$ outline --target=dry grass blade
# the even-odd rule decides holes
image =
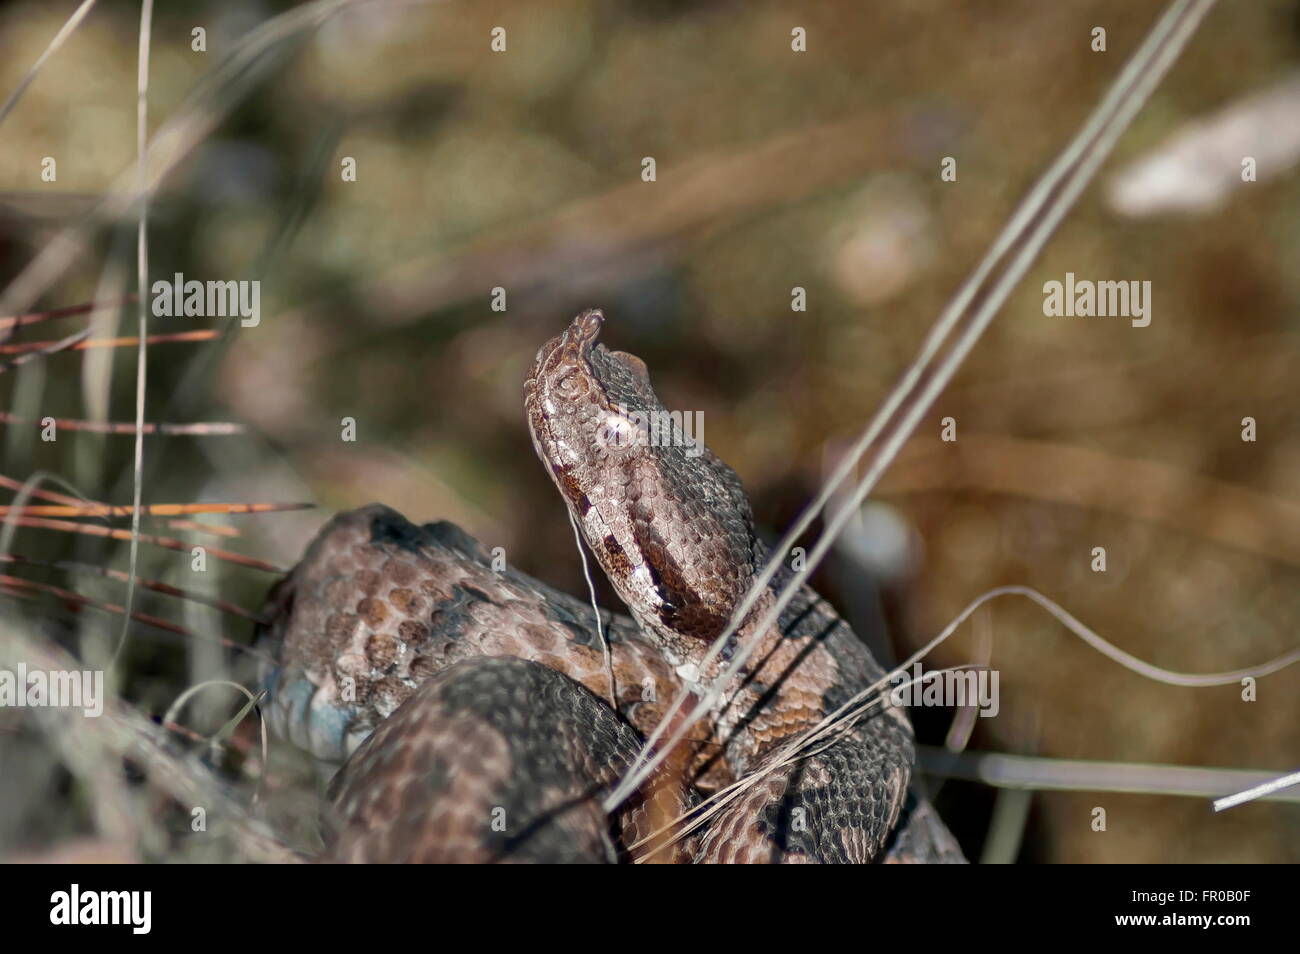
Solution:
[[[32,82],[43,65],[64,43],[67,39],[80,25],[95,4],[96,0],[84,0],[60,29],[0,108],[0,124],[8,116]]]
[[[982,752],[953,753],[921,745],[918,749],[918,763],[925,772],[945,777],[978,782],[996,787],[1049,791],[1085,791],[1196,797],[1213,797],[1238,792],[1242,787],[1275,781],[1275,773],[1257,770],[1061,759]],[[1269,801],[1300,803],[1300,791],[1287,792],[1279,790],[1268,793]]]
[[[637,842],[632,848],[644,847],[653,840],[663,838],[662,842],[637,860],[642,864],[653,855],[678,842],[710,820],[736,799],[774,773],[790,766],[799,760],[818,754],[840,739],[868,710],[881,702],[883,698],[877,697],[862,702],[847,716],[844,711],[855,704],[852,700],[830,717],[783,745],[767,761],[763,769],[746,776],[722,788],[696,806]],[[885,685],[889,677],[884,677],[854,699],[869,694],[873,695]],[[906,686],[917,682],[913,677],[900,684]],[[954,667],[940,672],[954,671],[967,667]]]
[[[230,503],[152,504],[139,506],[94,504],[0,506],[0,516],[6,517],[12,514],[20,516],[69,517],[89,516],[94,517],[132,516],[137,511],[143,515],[158,516],[172,516],[202,514],[221,514],[225,515],[299,511],[314,508],[313,503]]]
[[[137,247],[138,320],[135,409],[136,413],[133,454],[131,530],[128,555],[128,578],[125,602],[128,615],[134,604],[143,484],[144,423],[147,379],[147,350],[150,340],[148,333],[148,307],[144,297],[148,282],[148,219],[149,197],[147,186],[147,160],[149,144],[147,125],[149,72],[153,0],[143,0],[140,17],[137,80],[137,173],[136,186],[138,206]],[[115,662],[125,646],[128,635],[128,624],[125,618],[112,658]]]
[[[36,343],[39,347],[24,345],[15,346],[9,345],[0,346],[0,353],[16,353],[8,349],[17,349],[21,353],[19,357],[10,361],[0,362],[0,374],[8,372],[32,361],[67,350],[77,350],[78,346],[86,340],[90,334],[89,330],[82,330],[57,341]]]
[[[203,805],[212,816],[223,819],[223,829],[246,860],[275,863],[300,862],[301,857],[281,842],[265,823],[254,817],[209,770],[192,757],[179,756],[171,748],[165,731],[121,701],[108,697],[101,718],[85,719],[76,710],[52,708],[43,711],[58,724],[50,730],[59,732],[70,744],[85,749],[102,749],[133,762],[143,770],[149,784],[187,811],[193,806]],[[57,647],[33,639],[10,625],[4,625],[0,633],[0,662],[14,668],[19,662],[48,671],[74,671],[78,663]]]
[[[180,712],[188,700],[202,690],[213,687],[232,688],[245,696],[247,701],[234,716],[229,719],[210,737],[203,740],[212,751],[217,751],[231,736],[250,711],[257,711],[259,724],[262,766],[266,765],[269,748],[268,727],[258,706],[266,695],[266,689],[255,693],[239,683],[223,679],[212,679],[189,687],[175,700],[164,716],[163,723],[169,725],[178,725],[177,720]],[[259,775],[257,787],[253,793],[252,802],[255,806],[261,798],[264,775]]]
[[[1028,822],[1033,792],[1021,790],[1003,789],[997,793],[987,836],[979,861],[980,865],[995,864],[1013,864],[1019,854]]]
[[[986,255],[940,317],[912,365],[850,451],[844,457],[832,479],[778,545],[728,623],[708,651],[700,668],[706,669],[748,617],[793,544],[803,535],[870,448],[874,453],[847,506],[841,508],[755,630],[762,632],[776,623],[782,611],[824,557],[833,542],[965,358],[1128,125],[1189,40],[1214,0],[1174,0],[1150,32],[1081,130],[1031,190]],[[682,733],[715,706],[723,690],[752,654],[755,641],[749,640],[734,656],[661,749],[655,747],[689,696],[685,689],[678,694],[624,779],[603,804],[611,812],[638,787],[667,756]]]
[[[16,493],[12,505],[16,507],[25,506],[28,500],[33,497],[53,500],[59,503],[76,506],[84,503],[95,504],[99,502],[90,500],[69,482],[56,475],[41,471],[36,471],[20,484],[9,478],[0,476],[0,485],[14,489]],[[0,529],[0,551],[11,552],[13,538],[19,524],[19,518],[12,513],[3,519],[3,525]],[[39,489],[42,482],[55,482],[63,486],[77,496],[69,496]]]
[[[93,313],[98,310],[136,300],[135,294],[116,300],[105,300],[86,303],[22,315],[0,318],[0,344],[7,341],[22,327],[59,319]]]
[[[100,505],[94,501],[46,490],[17,481],[4,475],[0,474],[0,487],[10,489],[20,494],[20,500],[29,497],[35,497],[67,505],[78,506],[85,504]]]
[[[245,433],[241,424],[223,422],[201,422],[189,424],[146,423],[143,428],[144,434],[156,434],[160,436],[230,436]],[[111,434],[135,434],[136,424],[124,422],[106,422],[59,418],[49,418],[58,430],[76,431]],[[37,422],[0,410],[0,423],[11,424],[32,424]]]
[[[585,551],[577,522],[570,513],[570,520],[576,544],[582,564],[584,577],[588,586],[589,595],[597,630],[597,636],[602,648],[603,658],[609,684],[608,702],[614,710],[618,710],[616,683],[608,639],[605,634],[593,580],[588,565]]]
[[[136,581],[138,585],[150,590],[181,599],[206,605],[225,613],[259,623],[264,621],[260,616],[226,600],[205,595],[156,580],[140,577]],[[34,566],[62,570],[74,573],[95,575],[126,582],[128,574],[105,567],[65,560],[44,561],[31,559],[20,554],[0,553],[0,562],[26,566]]]
[[[82,340],[89,331],[83,331],[67,339],[0,345],[0,354],[26,354],[30,352],[53,353],[50,349],[55,346],[59,346],[57,350],[67,350],[80,351],[95,348],[106,348],[127,347],[140,344],[142,339],[138,337],[121,337],[109,339],[98,339]],[[144,338],[146,344],[194,342],[213,340],[220,335],[220,331],[213,329],[151,335]]]
[[[140,166],[121,175],[110,192],[82,222],[61,230],[6,288],[0,299],[0,312],[23,312],[58,280],[68,266],[86,249],[91,224],[117,219],[146,199],[240,100],[258,74],[254,68],[267,52],[290,38],[320,26],[339,11],[362,0],[315,0],[292,9],[259,26],[241,39],[229,56],[208,73],[186,105],[160,126],[148,149],[137,149],[147,160],[149,153],[165,157],[147,170],[143,185],[140,180]],[[137,133],[143,125],[138,114]],[[142,48],[147,37],[142,29]]]
[[[1295,772],[1259,784],[1249,789],[1215,801],[1213,809],[1217,812],[1251,801],[1270,799],[1300,801],[1300,791],[1287,795],[1284,790],[1300,785],[1300,772]]]
[[[76,533],[120,540],[130,540],[132,531],[47,518],[15,516],[5,518],[14,525]],[[211,547],[205,548],[207,555],[228,563],[277,574],[283,574],[285,570],[264,561],[231,551]],[[140,542],[189,553],[194,544],[176,538],[147,534],[138,534]]]
[[[8,575],[0,574],[0,583],[12,590],[47,594],[67,603],[108,613],[123,616],[128,625],[132,620],[154,628],[192,639],[200,639],[210,641],[243,654],[265,661],[269,661],[265,655],[251,648],[223,637],[199,634],[167,619],[138,611],[127,613],[125,607],[95,598],[51,584],[42,583]]]
[[[1300,648],[1267,662],[1238,670],[1199,674],[1173,671],[1146,662],[1110,643],[1049,598],[1028,587],[1010,586],[989,591],[972,602],[934,638],[880,679],[861,690],[819,722],[783,746],[776,757],[762,769],[721,790],[701,805],[648,837],[641,843],[675,829],[674,841],[684,837],[745,790],[800,758],[815,754],[853,726],[885,698],[880,694],[892,683],[897,688],[915,684],[917,679],[908,675],[912,666],[953,635],[972,614],[987,602],[1003,596],[1016,595],[1028,598],[1046,610],[1092,648],[1144,678],[1179,687],[1207,687],[1238,684],[1244,677],[1259,678],[1300,662]],[[964,665],[931,671],[937,673],[983,667]],[[690,824],[678,831],[673,827],[693,817]],[[1087,784],[1070,786],[1087,789]],[[696,813],[711,805],[702,815]]]
[[[227,525],[203,523],[195,521],[183,520],[169,520],[166,525],[172,528],[195,533],[228,538],[241,536],[237,527]]]

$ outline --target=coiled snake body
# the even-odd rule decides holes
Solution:
[[[596,343],[604,317],[590,310],[541,348],[525,384],[525,407],[534,444],[590,548],[634,618],[602,613],[608,666],[591,607],[492,560],[478,542],[448,522],[417,526],[378,504],[336,516],[272,595],[266,639],[280,664],[267,674],[273,728],[329,764],[347,760],[329,788],[325,858],[348,861],[607,861],[637,859],[709,862],[963,861],[955,842],[925,801],[908,792],[913,740],[906,715],[886,700],[846,730],[792,762],[781,757],[784,746],[884,674],[859,639],[812,590],[804,586],[768,632],[756,630],[790,571],[778,573],[716,660],[704,665],[705,649],[724,628],[767,558],[738,477],[719,458],[670,427],[654,442],[645,440],[645,421],[667,420],[641,360]],[[757,649],[665,763],[609,818],[599,805],[683,687],[700,694],[742,644]],[[739,779],[754,782],[686,838],[658,833],[711,792]]]

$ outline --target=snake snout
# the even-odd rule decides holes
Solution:
[[[571,324],[570,331],[574,334],[577,341],[584,343],[593,343],[598,336],[605,319],[601,309],[587,309],[578,315]]]
[[[605,319],[601,309],[587,309],[577,315],[567,328],[560,334],[544,343],[537,353],[525,384],[526,396],[540,386],[544,378],[556,375],[563,365],[585,367],[586,360],[597,340]]]

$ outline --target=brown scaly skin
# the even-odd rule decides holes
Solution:
[[[477,544],[446,523],[417,529],[389,510],[373,507],[335,518],[276,595],[272,638],[285,665],[277,684],[272,724],[324,757],[342,759],[377,722],[381,727],[353,758],[334,787],[334,857],[351,860],[607,859],[620,848],[603,843],[593,793],[613,782],[635,749],[636,732],[648,733],[682,682],[707,679],[698,669],[705,647],[722,629],[765,559],[739,479],[718,457],[681,446],[628,446],[617,437],[631,433],[623,412],[662,410],[640,360],[596,344],[602,316],[589,311],[542,348],[524,389],[533,442],[597,558],[640,625],[615,617],[609,626],[621,721],[604,703],[610,686],[592,633],[590,609],[512,570],[491,572]],[[834,745],[789,767],[764,773],[779,743],[803,731],[882,674],[851,630],[805,586],[770,633],[753,631],[787,573],[775,579],[734,639],[757,639],[757,651],[708,718],[693,728],[689,775],[706,792],[731,779],[764,774],[762,781],[710,822],[699,841],[679,847],[677,856],[699,861],[960,861],[960,852],[926,803],[906,800],[912,753],[910,727],[900,710],[878,709]],[[692,795],[664,773],[616,819],[622,849],[688,804]],[[501,840],[485,824],[488,803],[529,824],[530,845]],[[515,656],[541,665],[495,672],[495,682],[482,679],[482,656]],[[586,845],[583,852],[565,854],[535,834],[548,826],[570,832],[554,844]],[[546,798],[579,804],[552,821]],[[525,713],[543,683],[554,691]],[[455,739],[457,725],[476,743],[467,747]]]
[[[609,698],[609,684],[591,607],[508,567],[493,572],[488,555],[474,539],[449,522],[417,526],[389,508],[376,504],[337,515],[324,526],[290,574],[271,593],[266,615],[272,620],[264,635],[279,660],[270,718],[278,732],[327,763],[340,763],[425,680],[458,661],[485,656],[510,656],[530,660],[563,672],[603,698]],[[605,614],[621,715],[643,732],[661,716],[661,703],[678,685],[667,664],[627,618]]]
[[[635,843],[695,804],[689,789],[664,774],[616,814],[616,841],[597,797],[615,783],[640,746],[641,737],[592,692],[555,670],[516,657],[481,657],[456,663],[424,683],[360,748],[330,788],[330,859],[349,862],[482,863],[499,862],[598,863],[619,861]],[[674,846],[668,861],[688,860],[695,849],[694,841]]]
[[[437,862],[536,859],[552,841],[499,843],[490,808],[505,808],[506,833],[527,829],[554,810],[554,791],[585,796],[555,820],[567,831],[585,820],[585,852],[563,854],[566,860],[604,861],[653,831],[649,817],[671,820],[697,800],[690,788],[665,781],[619,815],[620,845],[609,845],[603,816],[592,816],[594,781],[611,783],[646,731],[657,722],[677,683],[666,665],[628,618],[605,613],[621,718],[608,709],[608,680],[591,607],[510,568],[495,573],[481,545],[450,523],[415,526],[386,506],[372,505],[338,515],[323,528],[289,576],[272,591],[267,608],[272,621],[263,636],[280,664],[263,676],[272,690],[268,719],[273,729],[330,767],[352,756],[331,787],[328,860]],[[469,692],[491,701],[477,713],[453,709],[447,700],[464,696],[465,686],[498,688],[504,695]],[[604,753],[599,758],[582,753],[576,744],[554,745],[576,727]],[[548,763],[549,773],[511,768],[515,759]],[[493,666],[515,662],[530,664],[534,672]],[[557,695],[565,706],[541,704],[547,693]]]
[[[722,632],[764,563],[767,553],[755,534],[747,498],[736,474],[710,451],[690,445],[675,426],[654,441],[633,439],[638,427],[668,418],[641,360],[598,344],[603,314],[592,310],[579,315],[564,333],[542,347],[525,385],[525,409],[534,444],[594,554],[644,632],[685,679],[705,683],[716,677],[739,645],[755,644],[755,652],[728,687],[704,734],[719,746],[730,777],[742,778],[765,769],[781,742],[807,729],[884,674],[844,622],[809,589],[803,588],[779,625],[765,632],[756,629],[775,601],[775,589],[765,592],[722,654],[705,669],[703,658],[710,642]],[[906,797],[913,754],[910,725],[901,711],[887,704],[829,749],[773,773],[712,822],[704,837],[701,861],[871,861],[878,857]]]

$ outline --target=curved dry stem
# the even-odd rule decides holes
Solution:
[[[280,863],[303,861],[300,856],[282,843],[263,821],[252,815],[221,781],[195,759],[175,754],[164,731],[124,702],[109,697],[99,718],[87,719],[75,714],[75,710],[56,708],[40,710],[49,719],[49,731],[57,731],[62,744],[89,753],[108,752],[141,766],[149,784],[181,807],[204,806],[210,815],[223,819],[223,829],[247,860]],[[75,670],[78,663],[57,646],[31,637],[7,623],[0,623],[0,661],[11,668],[20,662],[47,671]]]
[[[1288,775],[1260,784],[1249,789],[1224,798],[1217,799],[1214,803],[1214,810],[1218,812],[1251,801],[1267,797],[1290,787],[1300,784],[1300,772],[1295,772]],[[1300,802],[1300,793],[1295,798]]]
[[[632,845],[633,850],[670,831],[688,819],[692,819],[686,827],[674,832],[673,837],[638,859],[639,863],[677,842],[698,828],[742,794],[777,771],[792,765],[799,760],[819,754],[840,740],[870,708],[880,702],[882,698],[873,698],[865,701],[852,712],[838,717],[828,717],[781,747],[771,761],[760,770],[743,777],[719,790],[699,804]],[[965,664],[931,671],[935,673],[962,671],[973,667]],[[899,683],[896,688],[901,689],[916,684],[920,679],[914,676]],[[890,678],[887,676],[872,686],[877,689]]]
[[[44,482],[56,483],[70,492],[76,498],[63,498],[63,502],[74,501],[96,504],[93,500],[80,492],[73,484],[58,475],[45,471],[36,471],[17,487],[12,508],[5,515],[2,529],[0,529],[0,552],[10,552],[12,548],[12,540],[18,526],[24,524],[20,518],[22,509],[31,496],[50,496],[39,491],[40,484]],[[7,478],[0,478],[0,485],[13,488],[14,482]]]
[[[1181,673],[1148,663],[1110,643],[1054,601],[1030,587],[1012,585],[988,591],[975,599],[936,636],[892,670],[854,695],[834,711],[782,748],[782,754],[770,764],[720,791],[690,812],[682,815],[642,841],[659,836],[721,797],[725,805],[743,791],[796,760],[822,750],[809,748],[820,743],[831,744],[883,698],[877,695],[890,682],[901,688],[917,683],[916,677],[897,682],[914,665],[954,634],[973,613],[991,600],[1008,595],[1018,595],[1029,599],[1044,609],[1095,650],[1144,678],[1174,686],[1197,688],[1234,684],[1247,677],[1260,678],[1300,661],[1300,648],[1264,663],[1236,670],[1204,674]],[[677,837],[683,837],[716,812],[717,805],[680,832]],[[983,665],[970,664],[930,671],[936,673],[978,668]]]
[[[165,714],[164,719],[166,723],[180,725],[177,717],[187,701],[201,690],[212,687],[234,688],[247,698],[247,704],[226,724],[205,740],[209,745],[217,745],[240,723],[251,709],[258,713],[262,764],[266,765],[268,761],[269,749],[268,727],[257,704],[265,693],[261,692],[256,694],[241,684],[233,681],[221,679],[211,679],[189,687],[176,698]],[[256,804],[260,801],[264,776],[259,776],[258,782],[253,794],[252,803]]]
[[[1300,792],[1283,792],[1284,788],[1299,781],[1293,775],[1278,780],[1273,773],[1260,770],[1051,758],[990,752],[971,752],[956,754],[920,745],[918,749],[918,764],[926,773],[978,783],[999,788],[1032,791],[1083,791],[1207,798],[1238,791],[1244,786],[1256,786],[1249,790],[1272,801],[1300,803]],[[1238,797],[1230,795],[1215,803],[1229,802]]]
[[[258,623],[265,622],[259,615],[229,601],[145,577],[137,577],[137,584],[149,590],[207,606],[222,612]],[[0,551],[0,562],[26,566],[38,566],[75,573],[89,574],[126,582],[126,576],[124,572],[105,567],[68,560],[35,560],[22,555]]]
[[[921,352],[848,454],[843,457],[832,479],[778,545],[728,623],[706,654],[701,670],[714,660],[751,612],[791,546],[804,533],[870,447],[879,445],[847,506],[841,508],[755,630],[761,634],[773,625],[805,580],[819,564],[829,547],[965,358],[1128,125],[1189,40],[1214,0],[1173,0],[1079,133],[1031,190],[970,278],[963,284],[930,333]],[[602,805],[612,812],[661,764],[683,734],[718,702],[725,687],[754,652],[755,640],[749,640],[737,652],[662,747],[655,748],[690,695],[686,688],[679,692],[618,787]],[[940,353],[954,331],[957,340],[941,358]]]
[[[595,586],[591,573],[576,518],[569,511],[569,518],[575,537],[575,542],[582,564],[584,576],[588,586],[590,601],[595,619],[598,637],[600,641],[609,682],[609,702],[614,711],[618,712],[617,694],[611,654],[601,618],[601,611],[597,601]]]
[[[37,74],[46,61],[61,48],[67,39],[80,25],[95,4],[96,0],[84,0],[81,4],[66,21],[19,83],[0,108],[0,124],[5,120],[34,80]]]

